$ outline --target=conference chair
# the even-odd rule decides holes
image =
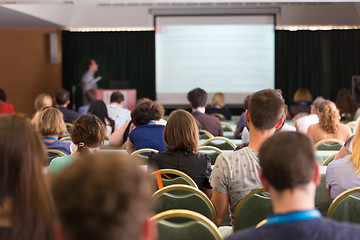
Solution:
[[[207,218],[200,214],[196,212],[182,209],[176,210],[169,210],[158,214],[151,218],[154,224],[156,224],[158,229],[158,240],[192,240],[196,239],[217,240],[221,240],[222,238],[220,233],[218,229],[214,223]],[[181,218],[186,220],[180,223],[168,221],[175,218]]]
[[[334,200],[330,206],[327,215],[327,217],[334,219],[338,221],[345,222],[360,223],[360,198],[358,197],[360,194],[360,187],[355,187],[343,192],[337,197]],[[352,195],[356,194],[357,192],[357,196]]]
[[[346,126],[347,124],[350,128],[353,134],[356,134],[354,132],[355,124],[356,126],[356,121],[351,121],[346,124]]]
[[[328,164],[332,161],[333,161],[337,154],[338,153],[335,153],[326,158],[322,164],[322,166],[328,166]]]
[[[65,136],[69,136],[70,134],[70,130],[73,125],[72,123],[65,123],[67,131],[66,133],[65,131]]]
[[[221,124],[224,132],[229,131],[230,132],[234,132],[234,129],[232,125],[226,122],[223,122],[222,120]]]
[[[315,206],[321,213],[325,218],[327,214],[327,212],[331,203],[326,187],[326,175],[324,174],[322,174],[320,184],[316,187],[315,202]]]
[[[51,160],[57,157],[66,156],[66,154],[61,151],[54,149],[47,149],[49,164],[51,161]],[[50,156],[50,154],[51,153],[54,155]]]
[[[194,211],[201,214],[209,219],[215,223],[217,221],[217,217],[215,209],[213,205],[207,196],[201,191],[196,188],[190,186],[178,184],[174,184],[160,189],[153,194],[152,199],[155,203],[155,213],[163,212],[168,210],[179,209],[184,209]],[[177,193],[181,190],[182,194]]]
[[[158,153],[158,150],[149,148],[142,148],[144,149],[139,149],[135,151],[132,153],[130,154],[133,156],[137,156],[139,157],[147,163],[148,159],[148,157],[151,152]]]
[[[199,153],[205,155],[206,153],[209,157],[211,161],[211,165],[214,165],[218,156],[219,155],[223,153],[223,151],[216,147],[212,146],[200,146],[199,149]]]
[[[325,139],[321,140],[315,144],[315,150],[335,151],[339,151],[340,149],[344,144],[344,142],[340,140],[333,138],[327,138],[329,139]]]
[[[60,141],[65,142],[71,142],[72,141],[70,136],[66,136],[68,137],[64,137],[60,139]]]
[[[214,137],[211,133],[205,130],[200,129],[199,132],[199,138],[202,139],[209,139]]]
[[[161,188],[168,186],[176,184],[181,184],[191,186],[197,189],[199,188],[197,186],[193,179],[183,172],[178,170],[172,169],[161,169],[156,171],[151,174],[154,177],[156,177],[157,185],[156,183],[157,189],[163,189]]]
[[[202,145],[203,146],[213,146],[218,148],[221,150],[235,150],[237,146],[230,140],[228,138],[222,137],[214,137],[205,141]]]
[[[260,193],[264,192],[264,188],[260,187],[252,191],[248,194],[237,204],[235,212],[233,218],[233,230],[235,231],[243,229],[250,227],[255,226],[273,213],[270,197],[260,195]]]
[[[222,121],[226,120],[226,118],[223,114],[219,113],[212,113],[211,115],[218,118],[221,122]]]

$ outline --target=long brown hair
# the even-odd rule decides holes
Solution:
[[[328,100],[324,100],[320,105],[318,110],[319,122],[320,125],[326,132],[331,133],[336,133],[337,126],[339,125],[340,117],[339,113],[335,105],[332,101]]]
[[[169,117],[166,125],[164,131],[164,141],[166,145],[168,150],[186,150],[191,151],[195,153],[199,150],[199,136],[198,127],[196,123],[196,119],[192,115],[186,111],[181,109],[179,109],[172,112]]]
[[[53,222],[55,213],[53,206],[53,201],[49,189],[48,183],[43,173],[43,165],[47,158],[44,145],[42,143],[41,137],[37,134],[29,122],[14,116],[0,116],[0,151],[1,155],[0,162],[0,176],[1,180],[0,189],[0,200],[2,205],[9,198],[11,207],[9,216],[12,226],[12,233],[10,239],[15,240],[38,240],[53,239]]]

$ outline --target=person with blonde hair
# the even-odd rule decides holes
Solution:
[[[32,124],[36,125],[36,122],[38,118],[39,114],[43,109],[47,107],[51,107],[53,104],[53,103],[52,99],[50,95],[45,93],[40,93],[36,98],[34,102],[34,106],[36,111],[34,115],[33,116],[32,121],[31,119]]]
[[[307,135],[313,140],[314,144],[321,140],[325,139],[332,138],[338,139],[344,142],[346,142],[349,137],[351,137],[351,129],[346,125],[340,123],[340,118],[339,111],[336,106],[332,101],[328,100],[324,100],[320,105],[318,110],[319,122],[318,124],[314,124],[309,126],[307,131]]]
[[[71,154],[70,146],[70,142],[63,142],[59,140],[59,137],[64,135],[66,130],[66,126],[61,111],[56,108],[48,107],[41,111],[38,116],[35,127],[38,132],[43,136],[43,140],[47,149],[53,149],[61,151],[67,155]],[[49,153],[49,156],[54,156],[54,153]]]
[[[298,88],[293,97],[293,100],[294,104],[289,106],[288,118],[290,119],[294,118],[297,114],[302,113],[309,114],[311,109],[310,104],[312,101],[312,96],[310,92],[307,88]]]
[[[164,140],[167,150],[163,152],[160,152],[155,154],[151,153],[149,156],[149,166],[154,167],[151,169],[165,169],[167,168],[179,170],[187,174],[194,180],[198,187],[211,198],[212,190],[209,180],[211,172],[211,163],[209,157],[198,153],[199,145],[199,133],[195,118],[188,112],[181,109],[179,109],[172,112],[169,117],[164,130]]]
[[[351,152],[347,155],[342,158],[330,162],[327,168],[326,173],[326,187],[328,191],[330,199],[335,199],[338,195],[348,189],[355,187],[360,186],[360,128],[358,128],[351,142]]]
[[[212,107],[208,108],[207,107],[205,112],[208,114],[219,113],[223,115],[226,119],[227,120],[231,120],[231,115],[232,115],[229,109],[224,107],[225,103],[225,97],[224,93],[219,92],[215,93],[212,99],[212,101],[211,103]]]

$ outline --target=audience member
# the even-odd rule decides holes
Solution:
[[[88,111],[91,103],[97,99],[97,94],[96,89],[89,89],[85,94],[86,104],[82,106],[78,109],[78,113],[81,114],[86,114]]]
[[[212,101],[211,103],[212,107],[208,108],[206,108],[206,113],[208,114],[219,113],[223,115],[226,119],[227,120],[231,120],[231,115],[232,115],[229,109],[224,107],[225,105],[225,97],[224,93],[218,92],[216,93],[215,93],[212,99]]]
[[[310,115],[302,117],[296,120],[295,125],[297,131],[304,133],[306,133],[310,125],[319,123],[318,110],[320,105],[325,99],[322,97],[317,97],[313,102],[311,108]]]
[[[63,113],[64,117],[64,121],[67,123],[71,123],[76,120],[79,115],[78,113],[67,108],[70,102],[70,93],[64,89],[60,89],[56,94],[55,99],[55,104],[58,109]]]
[[[6,95],[3,89],[0,88],[0,114],[10,114],[14,113],[14,108],[12,104],[6,102]]]
[[[358,128],[351,142],[351,147],[348,151],[350,152],[346,156],[335,160],[330,162],[326,170],[326,187],[329,193],[329,197],[334,200],[339,194],[348,189],[355,187],[360,186],[360,132],[360,128]]]
[[[88,90],[92,89],[96,89],[98,88],[97,83],[97,81],[94,76],[95,72],[99,71],[98,70],[98,64],[92,59],[85,61],[85,68],[86,72],[83,75],[81,81],[83,96],[83,105],[90,104],[90,102],[87,102],[86,93]]]
[[[245,112],[248,108],[248,103],[251,96],[252,95],[248,95],[245,99],[243,107],[244,108],[244,112],[240,115],[240,118],[236,126],[236,128],[234,132],[234,139],[241,138],[243,131],[246,126]]]
[[[161,152],[166,150],[165,144],[163,138],[163,134],[165,126],[160,122],[164,114],[164,110],[163,106],[159,103],[146,98],[139,100],[134,108],[131,113],[132,121],[134,126],[130,127],[130,131],[128,139],[126,143],[126,149],[129,154],[136,150],[145,148],[149,148],[157,150]]]
[[[1,180],[0,189],[0,200],[1,204],[0,211],[0,239],[19,240],[49,240],[54,239],[53,232],[55,212],[54,213],[53,200],[48,186],[47,179],[43,173],[43,167],[47,161],[46,153],[41,139],[29,122],[14,116],[7,115],[0,117],[0,150],[1,154],[0,163],[0,176]]]
[[[340,114],[340,116],[350,120],[353,120],[353,118],[357,109],[357,104],[353,98],[349,90],[350,89],[342,88],[338,90],[336,100],[336,106],[339,110]]]
[[[113,134],[109,137],[109,145],[114,146],[123,146],[128,138],[129,133],[134,127],[131,120],[129,121],[121,126],[121,127],[116,129]]]
[[[150,220],[152,204],[150,199],[154,190],[150,177],[136,164],[136,160],[126,154],[105,152],[88,155],[81,156],[81,157],[64,171],[56,176],[52,184],[52,191],[59,219],[61,223],[61,229],[65,239],[70,240],[90,239],[93,240],[118,240],[122,239],[131,240],[156,240],[156,228]]]
[[[249,146],[241,149],[232,153],[224,153],[218,156],[210,178],[210,182],[213,189],[213,194],[211,200],[214,205],[218,218],[217,225],[221,224],[228,208],[229,202],[231,211],[229,216],[232,218],[238,202],[251,191],[261,186],[261,183],[258,174],[260,168],[258,160],[258,152],[261,145],[267,138],[273,135],[276,130],[283,124],[284,100],[279,90],[270,89],[266,89],[252,94],[249,103],[249,107],[246,111],[246,121],[250,133]]]
[[[293,99],[294,105],[291,105],[289,109],[289,113],[288,118],[290,119],[294,118],[297,114],[306,112],[305,113],[309,114],[311,109],[310,104],[312,101],[312,96],[310,92],[307,88],[299,88],[295,93],[293,97]]]
[[[120,128],[122,126],[127,122],[131,120],[131,113],[128,109],[124,108],[124,97],[122,93],[120,92],[113,92],[111,95],[110,99],[110,103],[107,107],[110,118],[114,119],[116,127],[116,128]]]
[[[51,96],[45,93],[42,93],[38,95],[35,100],[34,105],[36,111],[31,121],[34,126],[37,124],[38,118],[39,115],[41,111],[47,107],[49,107],[53,106],[53,102]]]
[[[340,123],[340,117],[339,112],[334,103],[328,100],[324,100],[320,105],[318,110],[319,122],[318,124],[314,124],[308,127],[307,135],[313,140],[314,144],[323,139],[331,138],[335,138],[340,140],[344,142],[350,137],[352,133],[350,128],[346,125]]]
[[[359,239],[360,227],[354,224],[341,223],[322,217],[321,213],[315,208],[315,197],[316,187],[320,180],[319,167],[317,164],[312,143],[308,137],[302,133],[292,132],[282,132],[268,139],[261,147],[259,153],[259,158],[261,170],[260,177],[262,184],[267,191],[270,192],[274,215],[270,216],[264,226],[257,228],[253,228],[236,232],[226,240],[269,239],[290,239],[295,240],[312,239],[316,240],[325,239]]]
[[[188,93],[187,98],[192,109],[192,114],[198,122],[199,128],[207,131],[211,133],[212,135],[217,136],[223,136],[223,131],[220,120],[217,118],[213,116],[209,115],[205,113],[205,109],[207,102],[207,94],[203,89],[199,88],[195,88]]]
[[[92,114],[96,116],[102,121],[106,128],[106,136],[108,137],[114,132],[115,128],[115,121],[109,117],[106,105],[105,104],[102,100],[96,100],[92,102],[88,111],[88,113]]]
[[[195,182],[200,190],[204,191],[211,198],[212,189],[209,182],[211,171],[211,165],[210,158],[206,155],[198,154],[199,142],[199,136],[198,127],[196,123],[196,120],[191,114],[184,110],[179,109],[172,112],[169,117],[164,132],[164,140],[167,150],[163,152],[160,152],[155,154],[151,153],[149,157],[149,166],[152,166],[154,170],[161,169],[167,169],[167,168],[179,170],[190,176]]]
[[[54,174],[62,170],[70,164],[80,155],[86,154],[90,154],[96,152],[98,147],[104,142],[105,138],[105,128],[103,124],[99,118],[94,115],[90,114],[79,115],[79,118],[73,122],[73,125],[70,130],[70,134],[72,141],[77,147],[77,151],[67,156],[62,157],[58,157],[54,159],[50,162],[49,169],[50,174]]]

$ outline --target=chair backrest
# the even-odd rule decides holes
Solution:
[[[332,150],[337,151],[335,150],[340,150],[340,149],[344,144],[344,142],[340,140],[333,138],[327,138],[329,139],[325,139],[321,140],[315,144],[315,150],[324,150],[328,151]]]
[[[54,149],[47,149],[48,157],[48,163],[50,163],[52,159],[53,160],[55,158],[63,156],[66,156],[66,154],[61,151]]]
[[[170,210],[158,214],[150,219],[157,225],[158,229],[158,240],[192,240],[196,239],[217,240],[221,240],[222,238],[220,233],[218,229],[215,224],[201,214],[192,211],[186,210]],[[167,221],[172,218],[184,218],[189,220],[181,223],[175,223],[172,221]]]
[[[226,119],[226,118],[223,114],[219,113],[212,113],[211,115],[216,117],[221,121],[227,120]]]
[[[315,200],[315,206],[321,213],[325,218],[327,214],[327,212],[331,203],[326,187],[326,175],[324,174],[322,174],[320,183],[317,187],[316,189]]]
[[[328,166],[328,164],[332,161],[333,161],[337,154],[338,153],[335,153],[326,158],[322,164],[322,166]]]
[[[227,131],[234,132],[234,129],[232,125],[226,122],[223,122],[222,120],[221,124],[224,132]]]
[[[215,223],[217,219],[216,213],[214,207],[208,197],[201,191],[193,187],[185,185],[175,184],[163,188],[159,190],[153,194],[152,198],[156,203],[155,213],[163,212],[168,210],[179,209],[184,209],[194,211],[199,213],[203,215]],[[180,190],[183,194],[177,194]]]
[[[213,146],[218,148],[221,150],[235,150],[235,149],[237,146],[229,139],[225,137],[214,137],[205,141],[202,145],[203,146]]]
[[[60,139],[60,141],[65,142],[71,142],[72,141],[70,136],[66,136],[68,137],[64,137]]]
[[[149,148],[142,148],[144,149],[139,149],[135,151],[132,153],[130,154],[133,156],[138,156],[144,159],[148,159],[148,156],[151,152],[158,153],[158,150]]]
[[[265,188],[261,187],[252,191],[248,194],[237,204],[235,212],[233,218],[233,227],[234,231],[240,230],[248,227],[255,226],[267,217],[271,215],[273,211],[271,201],[269,197],[259,195],[259,193],[263,192]]]
[[[354,129],[356,124],[356,121],[351,121],[346,124],[347,125],[348,125],[353,133],[354,133]]]
[[[360,198],[353,195],[357,193],[359,196],[360,192],[360,187],[356,187],[348,190],[342,193],[337,197],[334,200],[330,206],[327,215],[328,217],[336,220],[339,221],[345,222],[360,223]]]
[[[161,176],[166,176],[170,175],[171,177],[172,178],[162,177],[161,179],[164,187],[175,184],[182,184],[191,186],[195,188],[198,188],[196,184],[193,179],[183,172],[178,170],[172,169],[160,169],[152,173],[152,176],[156,177],[156,174],[159,170],[159,172]]]
[[[199,153],[202,154],[207,154],[209,157],[211,161],[211,165],[214,165],[218,156],[219,155],[223,153],[223,151],[216,147],[212,146],[200,146],[199,149]]]
[[[201,129],[199,131],[199,138],[202,139],[209,139],[214,137],[211,133],[205,130]]]

